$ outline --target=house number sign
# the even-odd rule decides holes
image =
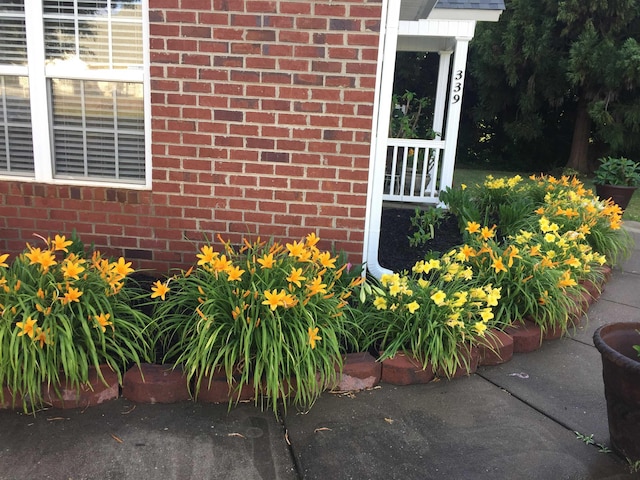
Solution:
[[[452,104],[456,104],[461,100],[463,76],[464,76],[464,70],[456,70],[454,77],[454,83],[452,89]]]

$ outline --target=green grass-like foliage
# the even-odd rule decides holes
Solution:
[[[223,371],[232,390],[232,399],[244,385],[251,385],[260,399],[270,402],[275,413],[278,398],[305,406],[311,405],[325,387],[334,384],[341,369],[344,345],[356,345],[357,317],[347,301],[355,287],[361,284],[364,277],[347,274],[347,266],[339,258],[317,248],[318,237],[311,233],[305,239],[284,245],[280,243],[244,240],[239,248],[223,242],[224,249],[217,253],[210,244],[201,247],[196,267],[171,277],[166,283],[156,282],[152,296],[158,299],[155,310],[160,339],[166,346],[166,358],[182,365],[189,380],[195,379],[195,395],[215,372]]]
[[[446,215],[446,211],[438,207],[425,209],[416,208],[411,219],[411,224],[414,230],[413,234],[408,237],[410,247],[416,247],[424,245],[430,240],[435,237],[435,229],[439,226]]]
[[[439,258],[417,262],[410,273],[398,274],[386,274],[381,277],[379,284],[372,288],[367,300],[378,311],[365,317],[365,330],[370,334],[370,345],[382,352],[381,359],[392,358],[399,352],[409,354],[418,360],[424,369],[430,368],[451,377],[458,368],[469,367],[466,352],[479,337],[484,337],[486,330],[492,327],[493,311],[501,296],[500,289],[488,283],[480,284],[472,267],[466,263],[464,254],[455,250]]]
[[[41,238],[43,246],[37,247],[27,244],[27,248],[9,264],[9,254],[0,255],[0,385],[7,385],[15,398],[22,398],[26,409],[28,403],[35,409],[42,401],[42,385],[47,384],[56,390],[62,385],[78,388],[88,381],[89,367],[96,367],[99,373],[100,365],[106,365],[116,372],[121,382],[123,371],[133,363],[137,364],[149,358],[150,342],[145,330],[150,322],[149,317],[132,307],[137,297],[128,284],[131,264],[121,257],[116,261],[105,260],[97,250],[88,259],[79,240],[69,240],[57,234],[53,240]]]
[[[514,235],[520,230],[535,230],[539,218],[545,217],[559,226],[559,233],[578,231],[584,233],[585,240],[596,252],[606,255],[608,264],[615,265],[627,257],[631,250],[632,240],[629,234],[621,228],[623,211],[611,200],[600,199],[576,177],[534,176],[524,179],[518,175],[510,178],[495,178],[489,174],[482,183],[443,190],[439,197],[457,217],[462,230],[470,221],[489,226],[496,223],[498,233],[504,238]]]

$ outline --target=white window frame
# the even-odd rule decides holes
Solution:
[[[0,180],[7,180],[68,185],[111,187],[145,190],[151,189],[152,183],[151,144],[151,110],[149,73],[150,69],[148,0],[141,0],[142,12],[142,31],[143,65],[141,69],[117,70],[71,70],[66,66],[46,65],[45,58],[43,0],[25,0],[25,16],[28,66],[0,66],[0,75],[14,75],[29,76],[30,99],[33,139],[34,167],[34,176],[29,176],[0,174]],[[83,177],[73,178],[54,178],[53,169],[51,103],[48,93],[47,81],[51,78],[86,80],[136,82],[143,85],[143,100],[145,155],[145,178],[143,183],[131,183],[114,179],[97,179]]]

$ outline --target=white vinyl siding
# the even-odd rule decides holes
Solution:
[[[5,128],[0,133],[0,149],[11,152],[15,141],[22,141],[30,131],[15,130],[31,123],[32,131],[43,132],[25,155],[35,159],[30,168],[35,180],[56,183],[103,183],[150,188],[149,141],[149,127],[145,112],[149,112],[148,81],[144,73],[149,58],[145,40],[148,35],[148,25],[143,20],[146,16],[146,5],[139,0],[0,0],[0,33],[7,18],[15,18],[17,26],[10,27],[12,32],[20,33],[18,21],[22,19],[23,40],[16,34],[7,45],[0,44],[0,77],[4,74],[1,65],[11,59],[29,74],[21,78],[22,85],[27,84],[25,103],[31,107],[32,121],[21,119],[9,124],[0,116],[0,128]],[[23,157],[11,157],[12,175],[20,167],[24,172]],[[0,154],[0,174],[9,173],[5,165],[10,163]],[[3,103],[0,107],[5,117],[11,117],[11,112]],[[11,6],[11,11],[2,16],[3,7]],[[25,148],[14,149],[24,156]]]

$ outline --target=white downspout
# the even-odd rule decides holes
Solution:
[[[382,211],[382,201],[390,115],[391,101],[393,90],[394,75],[401,0],[383,0],[376,80],[376,94],[374,102],[371,148],[370,152],[369,175],[365,228],[363,260],[366,264],[367,271],[378,279],[385,273],[393,273],[378,263],[379,242]]]

